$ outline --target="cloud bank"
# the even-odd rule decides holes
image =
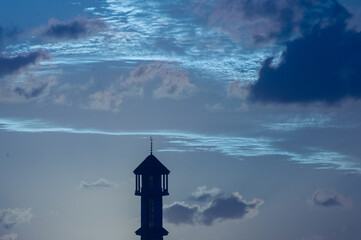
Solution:
[[[6,229],[10,229],[15,226],[22,223],[29,222],[32,217],[31,210],[30,208],[26,210],[24,209],[15,208],[13,209],[0,209],[0,225],[3,225]]]

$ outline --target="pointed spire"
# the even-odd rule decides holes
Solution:
[[[150,155],[154,155],[152,154],[153,144],[153,139],[151,135],[150,139],[151,145],[150,151]]]

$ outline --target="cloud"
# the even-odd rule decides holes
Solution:
[[[325,26],[334,23],[335,19],[349,16],[346,10],[336,0],[316,0],[312,1],[304,0],[287,0],[281,1],[259,0],[217,0],[213,2],[197,1],[195,12],[199,14],[202,18],[207,18],[207,25],[218,27],[222,30],[230,35],[233,39],[241,40],[246,43],[256,44],[261,43],[266,43],[272,41],[283,41],[308,31],[315,25],[320,24]]]
[[[343,207],[350,204],[350,201],[334,190],[328,190],[320,189],[314,192],[312,199],[312,203],[318,206],[325,207]]]
[[[9,233],[11,234],[7,234],[0,237],[0,240],[17,240],[18,238],[18,234],[14,233]]]
[[[18,102],[31,100],[35,99],[39,100],[43,100],[47,96],[48,96],[50,91],[52,87],[56,85],[57,83],[55,76],[37,77],[34,76],[30,73],[25,73],[17,76],[9,78],[7,76],[3,81],[3,85],[0,91],[0,101],[9,102]]]
[[[94,93],[89,96],[90,100],[89,107],[90,109],[99,110],[111,110],[116,111],[117,109],[123,101],[123,96],[114,88],[110,87],[109,89],[101,91]]]
[[[199,206],[191,206],[183,202],[175,202],[170,205],[166,206],[164,209],[164,215],[167,221],[174,224],[192,224],[194,223],[194,219],[199,210]]]
[[[121,76],[118,81],[112,83],[109,87],[102,91],[99,91],[90,95],[90,101],[89,106],[91,109],[102,110],[108,110],[117,111],[120,105],[125,97],[143,97],[145,90],[149,87],[153,87],[153,97],[157,99],[163,98],[180,99],[191,96],[194,93],[196,86],[189,81],[188,73],[180,70],[176,63],[164,62],[155,62],[147,64],[141,64],[132,70],[127,78]],[[157,81],[161,83],[156,87],[148,85]]]
[[[0,56],[0,77],[17,72],[29,66],[30,65],[35,65],[38,61],[50,59],[50,55],[47,51],[39,49],[39,50],[34,51],[9,57],[5,56]]]
[[[218,221],[221,221],[235,219],[241,219],[245,217],[253,217],[257,214],[259,206],[263,204],[263,200],[255,199],[250,202],[243,200],[242,196],[237,192],[230,195],[220,195],[215,191],[211,194],[207,191],[206,195],[212,195],[213,199],[203,207],[196,205],[191,206],[183,202],[177,202],[164,207],[164,213],[165,219],[170,223],[177,224],[192,224],[197,223],[203,225],[211,225]],[[202,187],[196,189],[200,196],[204,196],[205,189]]]
[[[21,223],[29,222],[32,217],[32,214],[30,213],[31,209],[30,208],[26,210],[24,209],[15,208],[13,209],[0,209],[0,224],[4,226],[6,229],[10,229],[16,225],[20,224]]]
[[[216,188],[215,187],[211,189],[207,189],[207,187],[205,186],[201,186],[197,188],[196,191],[191,194],[191,199],[203,202],[215,197],[220,194],[220,189]]]
[[[171,147],[158,150],[161,152],[214,152],[240,159],[249,157],[272,156],[276,155],[285,157],[290,161],[294,161],[300,164],[307,164],[312,165],[317,169],[331,169],[343,171],[349,173],[361,174],[361,169],[359,161],[355,158],[351,156],[321,148],[304,148],[305,151],[300,153],[291,149],[284,149],[277,146],[281,139],[277,138],[253,137],[248,137],[232,135],[211,135],[188,132],[166,130],[158,131],[109,131],[101,129],[87,128],[81,128],[57,125],[38,119],[18,119],[0,118],[0,131],[28,133],[51,133],[88,134],[110,136],[161,136],[167,139]]]
[[[237,192],[236,192],[229,196],[223,196],[215,199],[211,202],[209,206],[202,211],[201,220],[203,224],[207,225],[211,225],[217,220],[240,219],[246,216],[252,217],[256,215],[259,206],[263,204],[263,200],[255,199],[250,202],[243,200],[241,195]]]
[[[307,103],[320,102],[332,104],[346,98],[361,99],[361,63],[360,59],[361,47],[361,33],[346,28],[346,19],[342,18],[331,25],[325,26],[320,25],[314,26],[311,32],[286,44],[286,49],[283,53],[279,64],[275,65],[273,57],[269,57],[264,61],[260,70],[258,80],[251,86],[249,99],[253,101],[284,103]]]
[[[55,19],[50,19],[47,26],[39,28],[37,30],[42,38],[55,39],[77,39],[86,37],[92,35],[96,34],[106,29],[106,24],[102,20],[94,19],[88,19],[84,17],[78,17],[65,22],[62,22]]]
[[[91,183],[88,183],[84,181],[81,181],[80,186],[81,189],[93,189],[108,188],[117,186],[116,184],[105,179],[101,178],[96,181]]]
[[[244,100],[248,97],[250,84],[243,84],[241,80],[237,80],[233,82],[232,82],[228,85],[227,92],[227,96],[230,97],[238,98],[239,99]]]
[[[153,91],[153,96],[156,98],[170,98],[177,99],[186,97],[191,95],[195,91],[195,86],[189,81],[188,73],[179,69],[177,64],[169,62],[163,61],[146,64],[142,64],[137,67],[131,72],[129,77],[125,82],[129,85],[137,85],[148,82],[154,80],[161,79],[161,85]]]

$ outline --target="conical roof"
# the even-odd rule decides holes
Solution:
[[[171,172],[152,154],[151,154],[133,171],[135,175],[136,174],[168,174]]]

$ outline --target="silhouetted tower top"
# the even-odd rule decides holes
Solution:
[[[169,174],[170,172],[155,156],[151,154],[133,171],[135,173],[133,174],[142,175],[156,174],[155,175]]]
[[[152,154],[152,137],[151,140],[151,151],[149,156],[133,171],[135,175],[135,195],[141,196],[141,226],[135,233],[141,237],[141,240],[163,240],[163,236],[168,235],[168,231],[162,227],[163,218],[162,213],[162,197],[169,195],[168,190],[168,174],[171,172]]]
[[[150,139],[151,143],[150,154],[133,172],[134,172],[134,174],[146,175],[151,174],[158,174],[162,175],[163,174],[169,174],[170,172],[153,154],[152,152],[153,148],[153,141],[152,136]]]

